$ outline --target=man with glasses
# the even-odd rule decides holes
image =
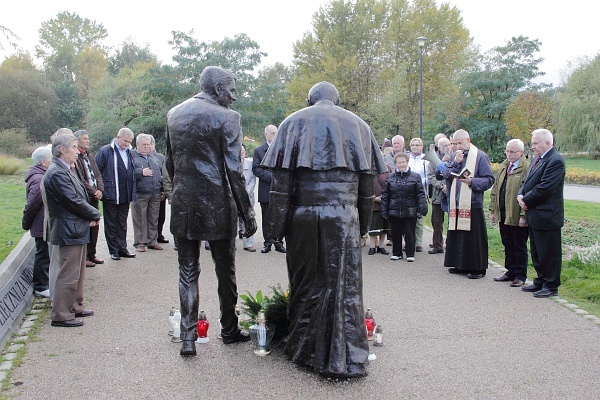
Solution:
[[[520,208],[517,200],[517,196],[520,186],[524,179],[529,163],[524,155],[524,143],[519,139],[511,139],[506,145],[505,153],[507,157],[501,164],[501,169],[495,177],[496,183],[490,193],[490,218],[493,223],[498,223],[502,242],[505,249],[505,267],[507,271],[502,275],[493,279],[499,282],[510,282],[510,287],[521,287],[525,283],[527,272],[527,251],[528,229],[525,219],[525,211]]]

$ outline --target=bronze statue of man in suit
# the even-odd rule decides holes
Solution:
[[[231,72],[218,67],[209,66],[204,69],[200,76],[201,92],[171,109],[167,116],[167,145],[166,166],[173,188],[171,211],[171,231],[177,240],[180,275],[179,286],[182,319],[181,323],[182,355],[196,355],[194,342],[197,338],[198,300],[199,254],[201,240],[208,240],[216,271],[221,317],[221,336],[225,344],[249,340],[248,336],[239,332],[235,306],[237,302],[237,287],[235,277],[235,239],[237,232],[237,211],[246,225],[244,234],[248,237],[254,234],[257,228],[253,210],[245,186],[241,165],[242,130],[239,113],[228,109],[232,102],[236,100],[235,77]]]

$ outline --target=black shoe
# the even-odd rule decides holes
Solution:
[[[368,253],[368,255],[374,255],[376,253],[376,249],[374,248],[369,248]]]
[[[454,267],[450,267],[449,269],[448,267],[448,272],[452,274],[467,274],[468,272],[469,271],[461,270],[459,269]]]
[[[230,344],[238,342],[245,342],[250,340],[250,336],[247,334],[240,331],[239,331],[233,335],[229,336],[222,335],[222,339],[224,344]]]
[[[444,250],[441,248],[434,248],[430,250],[429,249],[428,254],[433,254],[444,253]]]
[[[271,251],[271,246],[266,246],[261,249],[261,253],[267,253]]]
[[[545,286],[540,290],[534,292],[533,296],[537,298],[542,298],[558,296],[558,291],[556,290],[552,290]]]
[[[121,257],[117,254],[111,254],[111,259],[114,260],[121,260]]]
[[[385,255],[389,255],[389,253],[385,248],[379,247],[377,248],[377,252],[379,252],[381,254]]]
[[[501,282],[512,281],[515,279],[513,278],[512,278],[505,273],[505,274],[502,275],[498,277],[493,278],[494,281]]]
[[[60,327],[78,327],[84,325],[83,321],[72,319],[73,320],[61,321],[53,321],[51,322],[51,326]]]
[[[286,250],[282,243],[275,243],[274,246],[276,251],[282,253],[286,253]]]
[[[417,252],[421,252],[423,251],[422,246],[416,246],[415,251]]]
[[[164,238],[165,237],[158,237],[157,240],[158,243],[169,243],[169,240]]]
[[[542,289],[542,287],[537,286],[533,284],[531,285],[529,285],[521,287],[521,290],[525,292],[536,292]]]
[[[467,278],[472,279],[480,279],[486,276],[482,273],[468,273],[467,276]]]
[[[76,313],[75,312],[75,317],[87,317],[95,315],[93,314],[95,313],[91,310],[83,310],[83,311]]]
[[[196,356],[197,352],[196,351],[196,347],[194,341],[188,340],[184,340],[182,344],[182,347],[180,351],[180,355],[185,356]]]
[[[121,257],[130,258],[134,258],[137,256],[134,254],[132,254],[127,251],[128,252],[119,252],[119,254],[117,254]]]

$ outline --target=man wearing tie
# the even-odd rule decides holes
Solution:
[[[521,208],[526,211],[526,222],[529,227],[529,231],[532,261],[538,276],[534,280],[532,285],[523,286],[522,291],[533,292],[535,297],[541,298],[558,295],[562,262],[562,250],[561,229],[564,223],[564,207],[563,192],[565,172],[565,163],[563,158],[553,146],[553,135],[548,129],[538,129],[532,132],[531,148],[536,156],[527,172],[517,198]]]
[[[502,243],[505,249],[505,267],[507,271],[502,275],[493,279],[499,282],[511,281],[510,287],[522,287],[526,279],[528,255],[527,251],[528,229],[525,220],[525,211],[521,209],[517,201],[517,195],[529,164],[524,155],[524,143],[519,139],[513,139],[507,142],[505,153],[508,158],[503,162],[490,194],[490,216],[492,222],[498,222]]]

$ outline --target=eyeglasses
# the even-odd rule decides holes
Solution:
[[[505,150],[504,153],[507,154],[515,154],[520,152],[523,150]]]

